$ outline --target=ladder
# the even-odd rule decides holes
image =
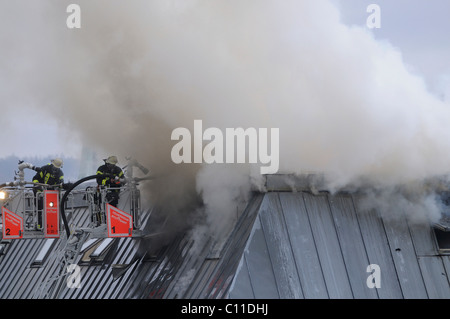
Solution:
[[[101,225],[94,228],[76,228],[67,240],[64,235],[60,238],[63,243],[60,249],[55,254],[51,262],[59,264],[59,270],[54,272],[56,273],[43,282],[35,294],[35,298],[42,299],[53,299],[57,298],[65,287],[73,288],[77,288],[76,285],[80,283],[77,280],[77,275],[73,280],[72,272],[81,269],[76,265],[83,250],[83,246],[90,237],[99,238],[104,237],[106,230],[106,225]]]

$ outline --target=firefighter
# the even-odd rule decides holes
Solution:
[[[37,172],[33,179],[33,183],[47,184],[47,189],[54,189],[58,187],[62,187],[64,182],[64,175],[62,170],[63,164],[63,160],[60,158],[54,158],[50,163],[39,168],[33,168]],[[35,185],[33,188],[34,196],[38,198],[37,200],[38,214],[38,220],[37,229],[42,229],[42,218],[43,200],[43,196],[35,196],[43,191],[43,185]]]
[[[106,159],[104,159],[105,164],[100,166],[97,170],[97,175],[103,175],[108,174],[105,176],[98,176],[97,179],[98,188],[103,187],[107,187],[108,189],[106,196],[106,201],[113,206],[117,207],[119,199],[119,195],[121,184],[120,178],[122,178],[124,174],[121,168],[117,166],[118,160],[116,156],[110,156]]]

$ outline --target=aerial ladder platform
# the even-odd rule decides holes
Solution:
[[[51,278],[42,284],[37,298],[55,298],[63,287],[66,279],[69,274],[70,267],[74,266],[79,258],[83,246],[89,238],[121,238],[125,237],[138,238],[149,236],[141,230],[141,215],[142,211],[139,185],[141,181],[154,179],[147,175],[149,171],[134,159],[128,158],[128,162],[124,169],[125,175],[120,181],[122,186],[116,188],[100,186],[91,182],[86,188],[76,188],[102,175],[92,175],[81,179],[76,182],[63,185],[49,185],[25,181],[24,169],[36,169],[31,163],[20,162],[13,182],[5,183],[0,185],[1,224],[1,241],[29,239],[57,239],[61,241],[60,249],[55,252],[53,257],[58,259],[61,266]],[[66,215],[75,213],[74,202],[82,200],[88,208],[87,212],[91,218],[88,226],[70,225]],[[112,192],[120,197],[117,206],[110,205],[110,196]],[[134,177],[133,168],[138,168],[144,173],[145,177]],[[37,192],[32,189],[38,185],[43,191]]]

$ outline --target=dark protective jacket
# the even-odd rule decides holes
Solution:
[[[115,165],[110,166],[109,168],[107,164],[104,164],[97,169],[97,175],[108,174],[113,174],[110,176],[98,176],[97,179],[97,184],[103,186],[115,187],[119,187],[121,184],[113,179],[116,177],[122,178],[124,174],[121,168]]]
[[[41,167],[33,178],[33,182],[36,183],[41,183],[50,185],[54,185],[63,184],[64,182],[64,176],[62,170],[58,168],[51,164],[47,164],[47,165]]]

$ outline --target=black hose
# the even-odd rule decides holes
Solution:
[[[60,202],[60,204],[61,210],[60,210],[62,218],[68,239],[70,236],[70,230],[65,213],[64,206],[65,203],[70,192],[76,187],[82,183],[92,179],[95,179],[99,177],[110,177],[115,176],[112,174],[94,174],[96,175],[91,175],[83,178],[74,183],[67,189]],[[156,177],[146,177],[142,178],[135,178],[136,181],[149,180],[154,178]],[[0,187],[1,189],[1,184]]]
[[[99,175],[101,174],[88,176],[86,177],[81,179],[74,183],[67,189],[60,202],[60,204],[61,210],[60,210],[68,239],[70,236],[70,230],[66,217],[64,209],[64,205],[70,192],[76,187],[80,184],[86,181],[97,178],[97,177],[108,176],[112,176],[112,174],[107,174]]]

